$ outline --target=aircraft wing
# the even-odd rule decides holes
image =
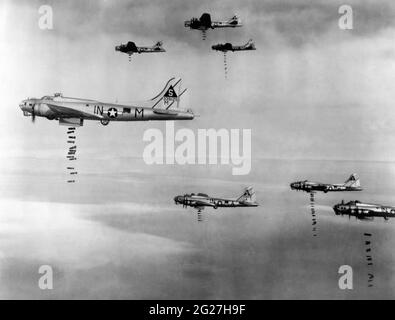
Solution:
[[[47,103],[47,106],[60,117],[65,118],[91,118],[95,118],[99,120],[103,119],[103,116],[89,112],[85,111],[81,111],[77,109],[71,108],[73,107],[68,107],[60,105],[50,104]]]
[[[316,189],[325,190],[330,190],[330,189],[332,185],[323,183],[315,183],[312,187]]]
[[[160,52],[164,52],[166,51],[162,48],[148,47],[138,47],[138,53],[151,53]]]
[[[205,206],[209,206],[214,207],[215,205],[215,204],[208,202],[210,201],[197,200],[196,202],[195,200],[195,205],[196,207]]]

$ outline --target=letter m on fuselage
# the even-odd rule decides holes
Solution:
[[[142,119],[144,116],[144,109],[142,108],[135,108],[135,118],[141,117]]]

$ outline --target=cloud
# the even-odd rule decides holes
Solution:
[[[39,118],[35,126],[29,124],[28,118],[23,118],[17,106],[20,100],[30,95],[38,96],[60,91],[67,95],[91,98],[107,101],[125,101],[146,99],[153,96],[171,76],[180,75],[190,90],[190,107],[201,116],[193,121],[177,123],[178,127],[193,128],[252,128],[254,156],[269,158],[313,158],[390,160],[394,153],[386,146],[394,144],[391,105],[394,80],[393,68],[395,53],[392,45],[394,8],[389,1],[351,1],[355,15],[353,31],[344,31],[337,28],[339,2],[301,1],[249,1],[240,8],[238,4],[206,1],[197,5],[189,2],[173,1],[164,5],[160,2],[96,1],[51,2],[54,8],[55,29],[47,32],[37,29],[38,2],[6,3],[6,31],[1,35],[4,42],[3,83],[0,92],[5,98],[3,109],[9,116],[0,120],[0,145],[10,156],[37,155],[62,154],[60,143],[65,136],[56,122]],[[104,130],[96,123],[87,121],[78,133],[82,152],[90,157],[101,157],[105,154],[129,157],[141,157],[145,145],[141,138],[145,130],[154,126],[163,129],[162,123],[115,123]],[[237,12],[245,22],[245,27],[233,30],[210,30],[208,41],[201,41],[199,33],[184,28],[183,21],[204,11],[212,12],[213,17],[220,19]],[[251,37],[255,39],[258,51],[228,55],[229,80],[224,81],[223,57],[209,50],[209,44],[218,41],[244,42]],[[161,39],[165,41],[166,53],[154,55],[140,55],[128,63],[127,58],[114,51],[115,44],[129,40],[149,44]],[[17,13],[21,22],[16,29],[12,15]],[[29,75],[35,74],[35,82],[29,81]],[[97,147],[99,141],[103,148]]]
[[[23,274],[38,274],[38,266],[48,264],[61,271],[67,279],[75,272],[85,272],[110,265],[116,268],[126,265],[133,265],[137,268],[136,272],[145,266],[160,264],[169,258],[189,252],[194,248],[188,243],[169,239],[165,236],[161,237],[139,231],[127,233],[92,222],[81,218],[85,212],[89,212],[101,210],[101,206],[89,205],[75,205],[56,203],[48,203],[17,201],[3,199],[0,203],[0,209],[2,213],[0,220],[0,235],[2,239],[0,248],[2,264],[9,270],[4,273],[18,272],[11,266],[18,261],[23,261],[21,268],[26,270]],[[154,209],[132,204],[127,206],[129,212],[141,214],[141,210],[148,212]],[[6,277],[2,277],[2,288],[11,286]],[[127,205],[117,204],[111,210],[118,210]],[[29,278],[25,285],[30,286],[33,279]],[[23,289],[23,277],[18,282]],[[3,292],[3,296],[7,294]]]

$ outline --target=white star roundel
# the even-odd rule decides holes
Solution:
[[[112,107],[113,108],[108,109],[108,116],[111,118],[116,118],[118,113],[116,108]]]

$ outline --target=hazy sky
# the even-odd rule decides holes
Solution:
[[[354,29],[346,31],[338,29],[338,9],[343,1],[252,1],[234,2],[208,1],[190,2],[179,1],[49,1],[54,11],[54,30],[46,31],[38,29],[39,7],[42,1],[2,1],[0,43],[2,47],[0,59],[2,74],[0,92],[3,98],[3,109],[7,116],[1,119],[1,147],[8,149],[10,155],[37,155],[57,148],[57,142],[64,129],[53,122],[39,119],[36,126],[30,125],[28,119],[22,117],[17,105],[23,98],[61,92],[65,95],[113,101],[141,100],[154,96],[171,76],[181,76],[190,90],[190,105],[201,117],[192,122],[185,122],[178,125],[194,128],[251,128],[253,132],[253,150],[255,157],[276,158],[292,158],[380,160],[392,160],[395,152],[391,147],[395,142],[393,124],[392,99],[395,84],[393,39],[395,8],[391,1],[349,1],[354,10]],[[163,124],[119,123],[103,128],[91,122],[82,130],[91,152],[98,152],[93,145],[98,140],[109,148],[109,154],[121,153],[127,156],[140,156],[145,145],[142,141],[143,130],[153,125],[163,128]],[[244,20],[245,27],[232,30],[209,30],[207,40],[202,42],[200,32],[187,29],[183,25],[184,21],[205,11],[210,12],[214,19],[226,19],[236,13]],[[130,64],[126,56],[114,51],[114,46],[129,40],[135,41],[138,45],[150,45],[162,39],[167,53],[162,54],[134,56]],[[244,44],[250,37],[255,40],[258,51],[228,54],[229,76],[225,81],[222,54],[209,49],[213,43],[230,41],[236,44]],[[126,148],[122,139],[113,140],[118,134],[130,139],[130,147]]]
[[[3,115],[0,119],[0,298],[366,298],[394,297],[393,224],[380,222],[371,224],[334,218],[331,207],[343,197],[350,200],[354,195],[317,197],[320,219],[320,238],[312,241],[307,196],[290,192],[288,186],[293,179],[308,178],[342,182],[354,171],[360,174],[367,193],[359,194],[361,200],[395,204],[393,182],[395,174],[391,164],[363,163],[359,161],[393,161],[395,154],[395,114],[392,109],[395,92],[395,5],[392,0],[346,1],[354,9],[354,29],[345,31],[338,28],[340,1],[315,0],[197,1],[79,1],[22,1],[0,0],[0,91]],[[144,131],[153,127],[164,129],[164,123],[111,123],[106,127],[92,121],[77,129],[79,177],[75,186],[66,185],[66,129],[54,121],[38,118],[34,126],[17,106],[22,99],[61,92],[66,96],[83,97],[111,102],[149,99],[159,91],[172,76],[181,76],[190,93],[190,107],[201,116],[192,121],[177,123],[176,128],[229,128],[252,129],[253,166],[250,176],[232,177],[229,166],[146,166],[141,158],[146,143],[142,139]],[[257,209],[229,211],[222,215],[209,209],[207,222],[198,226],[193,210],[176,209],[171,200],[176,194],[203,191],[214,195],[237,196],[244,185],[255,185],[261,207]],[[210,11],[213,20],[225,20],[237,13],[244,23],[243,27],[230,30],[209,30],[205,42],[199,32],[184,28],[184,21]],[[362,233],[366,231],[374,232],[377,257],[376,291],[366,291]],[[134,40],[137,45],[151,45],[162,39],[166,53],[128,57],[114,50],[115,45]],[[257,51],[227,54],[229,77],[225,80],[222,54],[211,50],[211,44],[223,42],[242,44],[254,39]],[[50,293],[37,291],[37,269],[40,264],[53,264],[59,289]],[[356,291],[340,292],[337,286],[339,264],[355,266]],[[38,8],[44,4],[52,5],[54,15],[54,30],[40,30]],[[318,163],[291,161],[297,159],[334,159],[351,161]],[[258,161],[262,158],[286,159],[284,162]]]

